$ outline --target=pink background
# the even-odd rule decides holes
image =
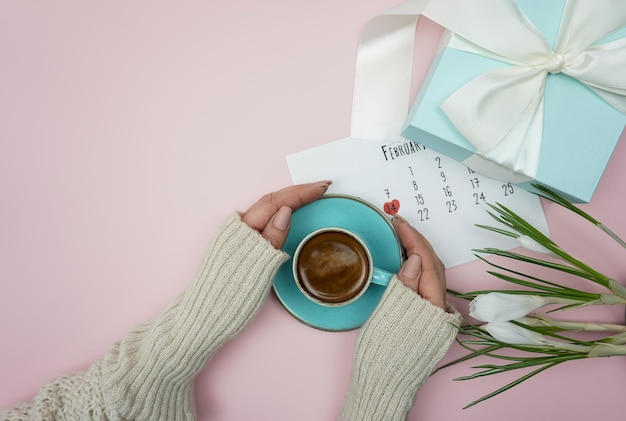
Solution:
[[[58,376],[86,367],[135,325],[153,318],[191,282],[207,243],[232,210],[244,210],[261,195],[291,183],[284,155],[348,136],[357,43],[366,21],[398,3],[390,0],[360,1],[242,0],[165,2],[161,1],[51,2],[25,0],[0,2],[0,342],[0,408],[33,396],[41,385]],[[272,295],[248,330],[221,349],[197,380],[197,407],[200,420],[331,420],[336,417],[348,384],[353,346],[357,332],[329,333],[310,328],[291,318]],[[563,364],[496,398],[466,411],[462,406],[514,378],[508,374],[466,382],[452,382],[455,377],[473,372],[470,362],[436,373],[420,392],[409,420],[492,420],[503,412],[508,420],[545,419],[607,419],[621,414],[621,398],[626,387],[625,358],[607,358]],[[626,265],[625,252],[558,207],[544,204],[553,238],[609,275],[623,281]],[[591,204],[582,206],[626,238],[622,206],[626,143],[620,142]],[[448,271],[448,286],[462,291],[493,284],[477,261]],[[440,29],[424,19],[417,48],[427,58],[432,55]],[[584,314],[602,321],[623,322],[623,306],[606,310],[590,309]],[[422,80],[427,60],[416,67],[416,80]],[[463,354],[456,344],[445,360]]]

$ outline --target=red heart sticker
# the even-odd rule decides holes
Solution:
[[[388,202],[384,203],[384,212],[392,216],[397,214],[400,208],[400,202],[396,199],[394,199],[390,202]]]

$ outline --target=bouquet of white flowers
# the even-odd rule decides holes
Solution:
[[[471,317],[484,323],[466,323],[459,327],[458,343],[471,352],[467,355],[451,362],[444,367],[479,356],[494,357],[495,363],[476,366],[477,372],[454,380],[466,380],[521,369],[531,369],[527,374],[481,398],[468,404],[467,408],[507,390],[549,368],[567,361],[584,358],[626,355],[626,326],[585,321],[577,322],[559,320],[534,312],[539,308],[549,305],[556,307],[547,314],[557,310],[569,310],[591,305],[613,305],[626,303],[626,287],[568,254],[564,249],[511,210],[500,204],[491,205],[490,215],[501,225],[497,227],[479,225],[485,229],[517,238],[521,246],[532,253],[520,253],[491,248],[475,250],[479,257],[497,270],[487,272],[503,281],[515,285],[514,289],[485,290],[462,293],[449,289],[451,294],[469,301],[469,313]],[[561,285],[538,276],[511,269],[486,260],[482,255],[494,255],[559,272],[584,279],[601,287],[602,292],[593,292]],[[539,195],[568,209],[597,226],[626,249],[626,243],[607,227],[556,193],[542,186],[534,185]],[[599,338],[585,340],[577,338],[571,332],[590,331],[599,332]],[[547,256],[538,259],[538,252]]]

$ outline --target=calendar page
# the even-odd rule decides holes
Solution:
[[[498,226],[497,222],[487,213],[487,203],[501,203],[520,215],[547,235],[548,229],[543,210],[538,197],[512,184],[494,180],[475,172],[463,164],[412,141],[391,144],[380,141],[346,138],[311,149],[289,155],[286,159],[293,182],[297,184],[325,179],[334,180],[328,193],[345,194],[359,197],[378,207],[390,217],[399,214],[426,236],[447,268],[476,259],[471,249],[490,247],[509,249],[519,246],[515,239],[478,228],[475,224]]]

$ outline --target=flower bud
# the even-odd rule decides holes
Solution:
[[[544,336],[536,332],[524,328],[508,321],[504,321],[502,322],[492,322],[485,325],[484,328],[496,339],[502,342],[515,345],[548,345],[549,343]]]
[[[481,294],[475,297],[470,304],[470,316],[476,319],[486,322],[498,322],[512,320],[525,316],[530,312],[540,307],[550,303],[550,301],[544,297],[532,295],[511,294],[496,292],[492,292],[485,294]]]
[[[545,347],[546,346],[557,348],[587,355],[593,348],[587,345],[582,345],[555,340],[539,333],[525,328],[509,321],[488,323],[483,327],[492,337],[499,341],[512,345],[539,346]]]
[[[548,255],[553,257],[558,258],[559,256],[547,248],[530,237],[526,235],[520,235],[517,239],[520,246],[527,250],[534,252]]]

